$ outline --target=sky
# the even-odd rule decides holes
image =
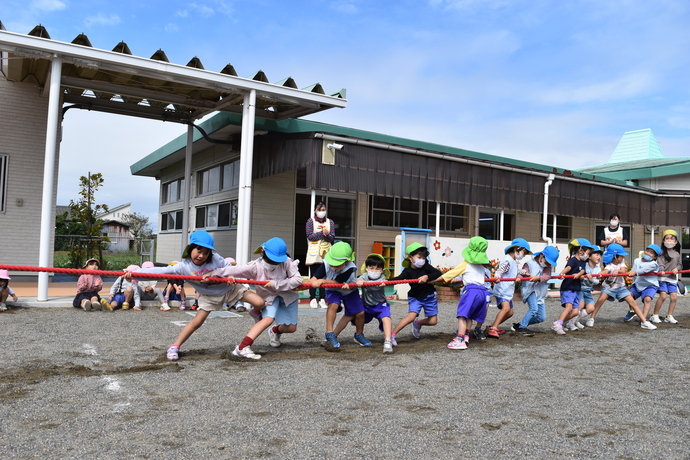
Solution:
[[[172,63],[184,65],[196,55],[207,70],[220,71],[228,62],[245,78],[262,69],[272,83],[292,76],[300,89],[320,82],[327,94],[346,88],[348,104],[346,109],[333,109],[307,117],[312,120],[565,168],[578,168],[606,163],[625,131],[651,128],[666,157],[690,157],[690,2],[686,0],[587,0],[579,1],[511,0],[289,0],[110,1],[106,0],[5,0],[0,3],[0,20],[8,31],[25,34],[41,23],[54,40],[70,42],[80,33],[86,33],[94,47],[109,50],[123,39],[136,56],[149,57],[161,47]],[[112,207],[131,201],[133,211],[146,215],[156,225],[159,185],[155,179],[131,176],[129,166],[187,130],[180,125],[70,109],[64,119],[58,188],[58,205],[77,197],[79,176],[101,171],[106,181],[95,199]]]

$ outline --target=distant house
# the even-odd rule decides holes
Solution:
[[[127,203],[116,207],[110,208],[108,212],[97,215],[98,219],[104,221],[102,228],[102,234],[110,238],[110,242],[108,246],[108,250],[127,250],[131,248],[131,235],[129,230],[130,226],[123,221],[131,212],[131,203]]]

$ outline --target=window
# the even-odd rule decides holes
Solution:
[[[565,243],[569,242],[572,237],[571,234],[571,218],[566,216],[556,216],[556,236],[554,239],[553,230],[553,215],[549,215],[547,222],[547,237],[550,237],[554,243],[560,242],[561,243]]]
[[[209,194],[232,189],[239,187],[239,159],[232,162],[217,166],[211,168],[198,173],[198,182],[197,191],[198,195]]]
[[[9,155],[0,155],[0,212],[5,212],[7,207],[7,185],[8,169]]]
[[[440,232],[453,233],[459,233],[468,234],[468,207],[464,205],[460,205],[447,203],[441,203],[440,208]],[[426,212],[426,228],[431,229],[435,229],[436,225],[436,202],[425,202]]]
[[[195,228],[199,229],[228,228],[233,228],[237,226],[237,212],[238,204],[236,200],[229,202],[196,207],[196,219]]]
[[[183,211],[174,211],[163,213],[161,215],[161,231],[169,231],[182,230]]]
[[[185,183],[184,179],[179,179],[162,185],[163,187],[162,194],[163,204],[181,201],[184,197],[184,191]]]
[[[500,227],[500,213],[496,212],[480,212],[479,219],[479,231],[478,235],[483,237],[488,240],[497,240],[501,238]],[[513,239],[513,222],[514,216],[510,214],[504,214],[503,240],[510,241]]]
[[[436,229],[436,203],[409,199],[371,196],[369,210],[369,226],[376,227],[398,228],[403,227]],[[442,203],[441,208],[440,231],[451,233],[461,233],[466,234],[468,230],[468,206]]]

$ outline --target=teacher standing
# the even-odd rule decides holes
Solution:
[[[619,244],[624,247],[627,247],[629,238],[627,230],[620,226],[620,215],[614,212],[610,217],[609,226],[603,229],[599,236],[600,246],[605,248],[609,245],[615,243]]]
[[[325,203],[320,202],[315,205],[313,216],[308,219],[306,223],[307,253],[305,263],[310,268],[310,277],[323,263],[323,257],[329,252],[331,247],[335,240],[335,225],[333,221],[327,218],[327,209]],[[310,308],[327,308],[326,297],[324,288],[309,288]],[[319,299],[317,302],[317,290]]]

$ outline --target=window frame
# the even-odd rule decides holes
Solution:
[[[0,154],[0,213],[6,213],[7,209],[7,184],[9,165],[9,154]]]
[[[239,188],[239,158],[235,160],[218,164],[202,170],[198,171],[196,176],[197,180],[197,196],[204,196],[236,189]],[[231,165],[232,180],[226,185],[226,176]],[[217,178],[212,177],[214,171],[217,171]],[[209,188],[211,183],[213,183],[213,188]]]
[[[183,216],[183,210],[170,210],[172,211],[161,212],[160,233],[171,233],[182,232]],[[170,221],[174,222],[173,223],[173,228],[169,228]]]
[[[237,225],[238,217],[237,213],[238,209],[238,200],[229,200],[220,202],[201,205],[195,207],[195,229],[216,230],[230,230],[237,229]],[[227,213],[228,225],[221,225],[220,219],[222,211],[221,208],[228,205]],[[214,210],[215,216],[215,225],[210,225],[209,220],[210,213],[209,210]],[[200,216],[203,212],[203,222],[200,222]]]
[[[163,205],[183,201],[184,197],[184,192],[185,182],[184,178],[178,178],[178,179],[162,184],[161,199]],[[176,188],[176,199],[170,200],[169,198],[171,187]]]

